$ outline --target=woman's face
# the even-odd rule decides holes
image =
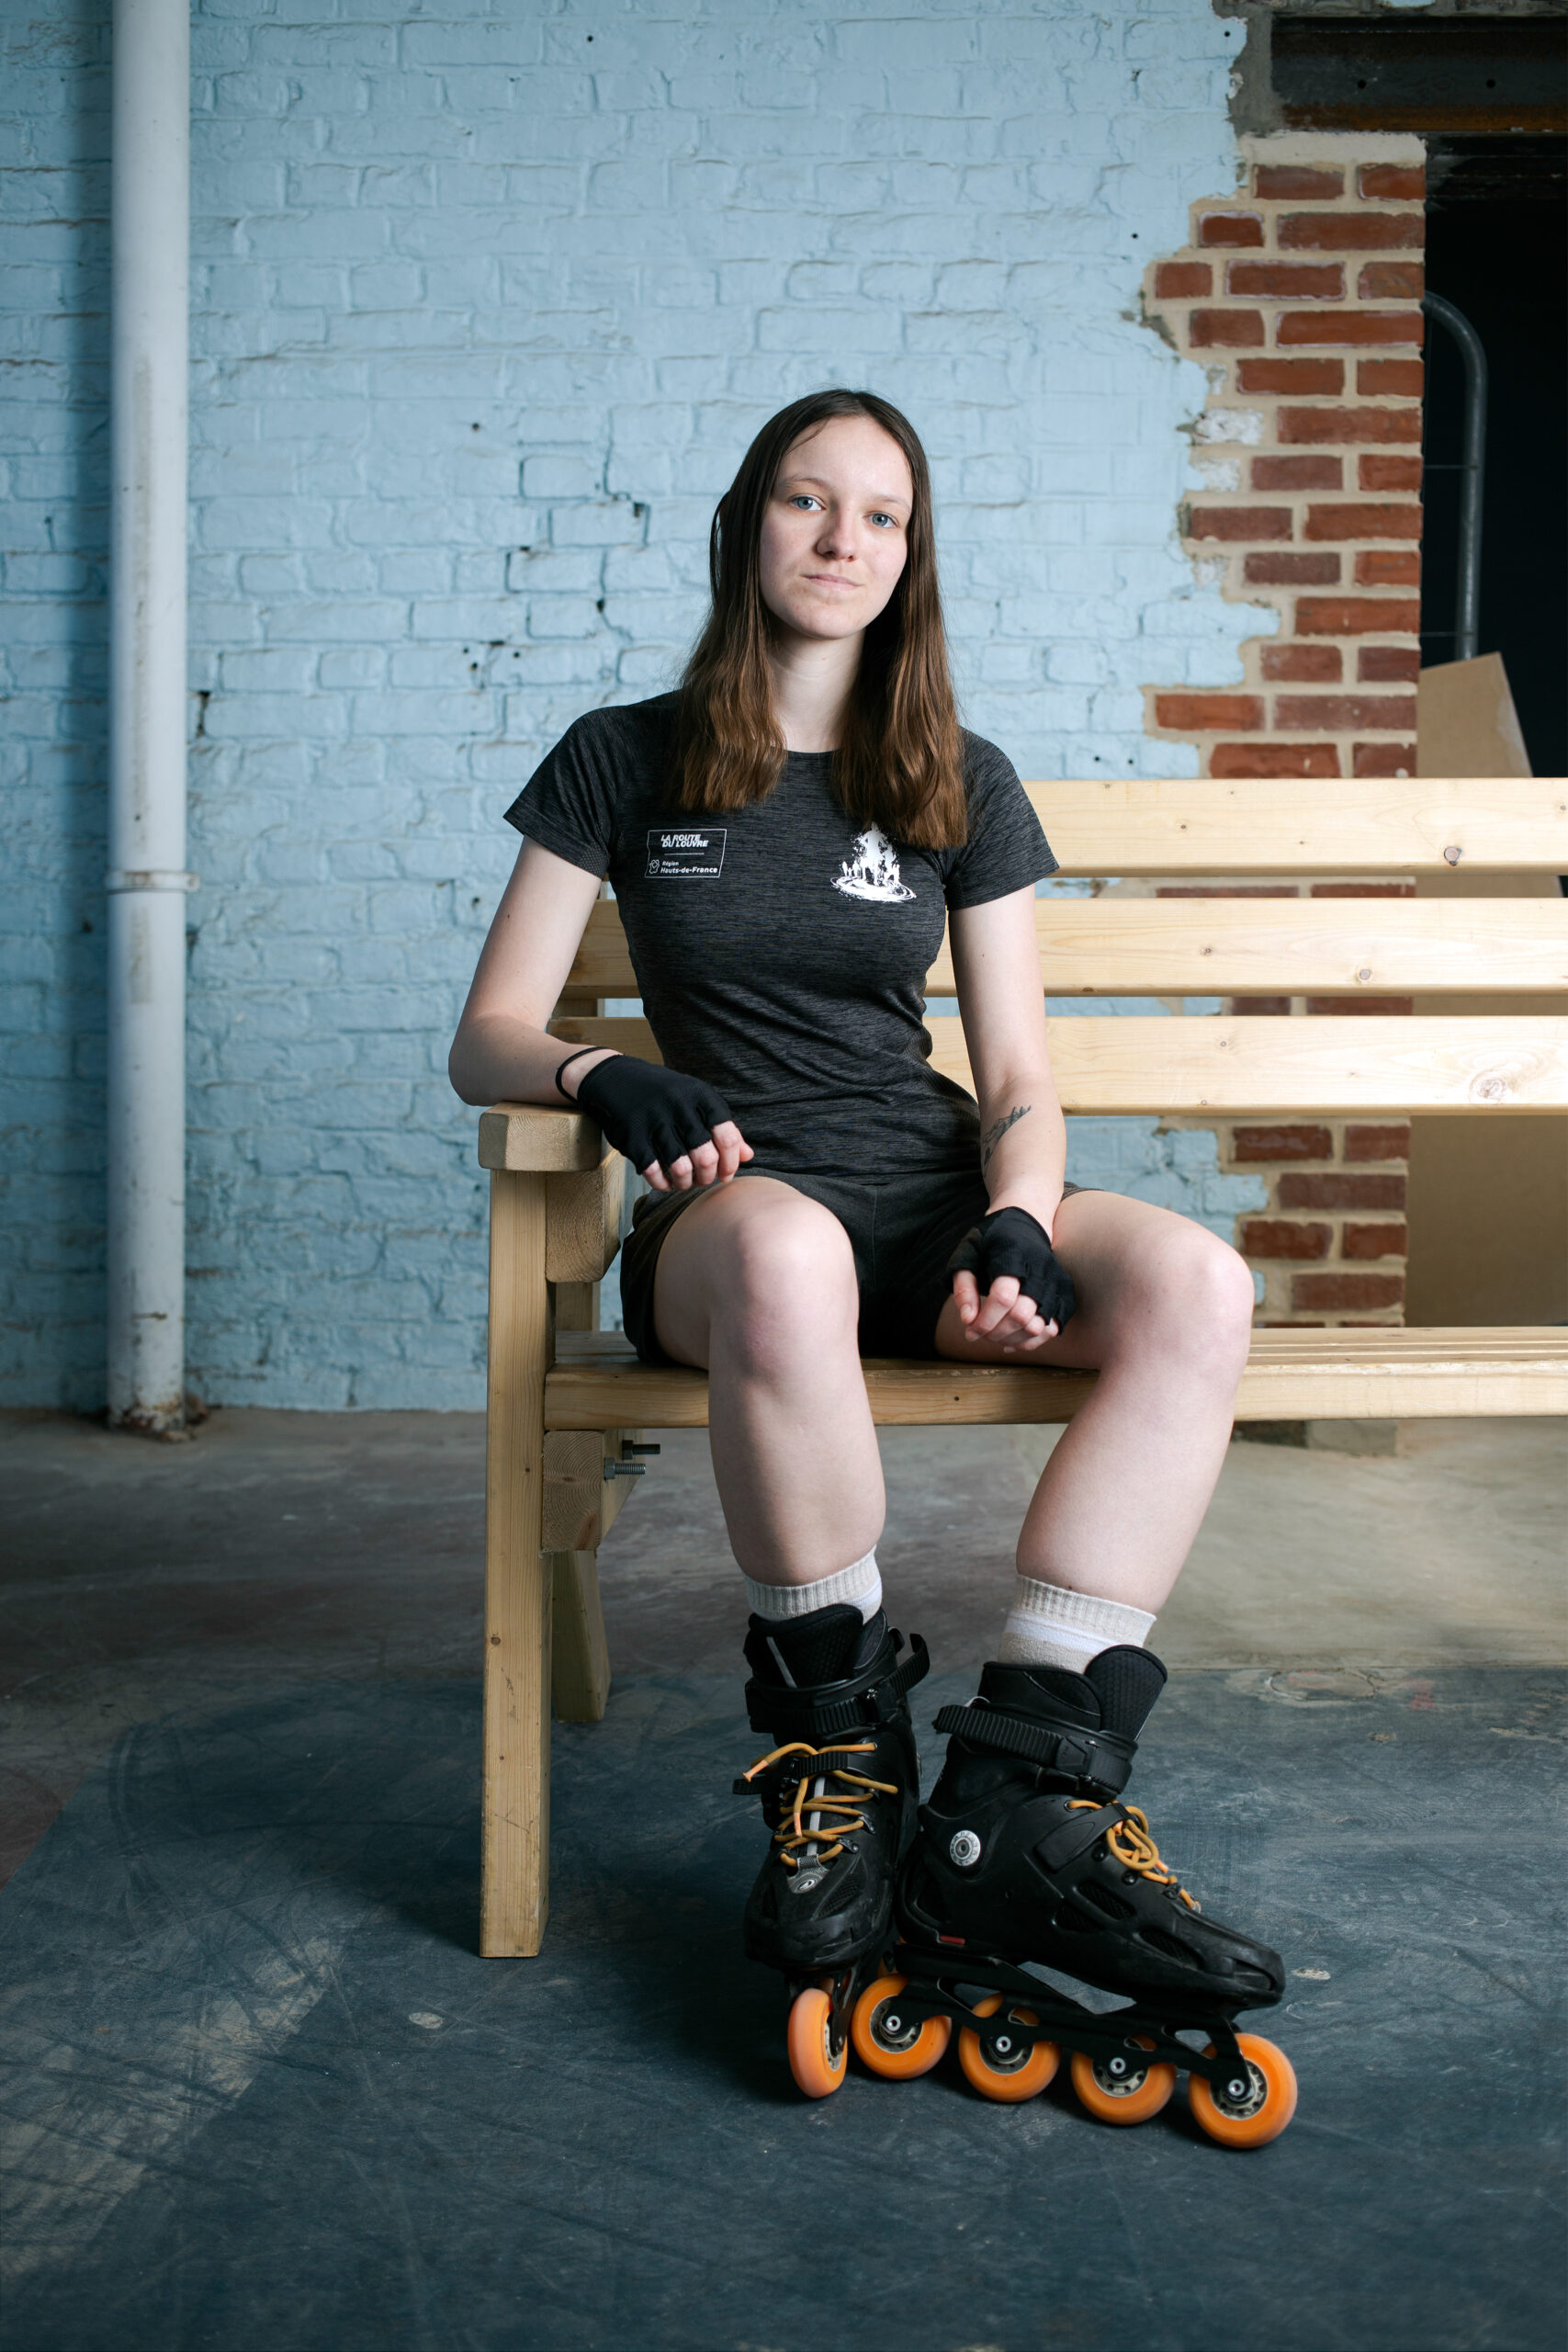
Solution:
[[[870,417],[833,418],[799,437],[784,455],[764,514],[760,542],[761,587],[768,609],[785,629],[807,639],[840,639],[863,632],[887,605],[905,565],[914,492],[909,468],[898,443]]]

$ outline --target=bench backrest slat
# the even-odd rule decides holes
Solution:
[[[1065,874],[1078,876],[1235,876],[1362,874],[1378,871],[1411,874],[1462,866],[1568,872],[1568,782],[1555,778],[1162,780],[1115,778],[1036,783],[1026,787]]]
[[[1058,1091],[1066,1111],[1093,1114],[1386,1111],[1504,1114],[1568,1111],[1568,1016],[1462,1016],[1173,1017],[1112,1016],[1055,1018],[1047,1023]],[[556,1034],[570,1043],[604,1043],[649,1060],[660,1059],[649,1024],[640,1017],[567,1017],[552,1024]],[[934,1067],[968,1089],[972,1083],[961,1022],[947,1016],[929,1021]]]
[[[1427,990],[1568,990],[1568,899],[1191,899],[1052,898],[1036,906],[1044,994],[1408,993]],[[638,993],[615,904],[595,905],[568,986],[584,993],[622,998]],[[947,996],[954,983],[946,938],[926,982],[928,995]]]

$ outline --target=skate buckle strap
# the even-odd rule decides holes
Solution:
[[[908,1692],[930,1673],[929,1652],[921,1635],[910,1636],[910,1656],[897,1668],[839,1700],[818,1701],[812,1693],[749,1680],[745,1689],[750,1728],[786,1739],[801,1734],[817,1739],[864,1729],[899,1717]],[[889,1637],[896,1652],[902,1636],[896,1632]]]
[[[941,1709],[932,1727],[941,1734],[956,1735],[971,1747],[1010,1756],[1117,1792],[1124,1785],[1131,1769],[1134,1744],[1116,1734],[1085,1728],[1056,1729],[973,1702],[964,1706],[949,1705]]]
[[[874,1744],[869,1741],[859,1747],[818,1750],[804,1743],[792,1743],[763,1757],[733,1784],[736,1794],[779,1795],[779,1820],[773,1836],[785,1867],[795,1871],[804,1861],[828,1861],[842,1852],[845,1836],[865,1828],[864,1805],[874,1795],[897,1795],[897,1785],[874,1779],[851,1764],[875,1756]],[[821,1786],[830,1778],[848,1785],[835,1791]],[[791,1794],[783,1794],[786,1781],[795,1783]]]

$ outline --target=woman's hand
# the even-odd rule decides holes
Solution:
[[[993,1211],[964,1236],[948,1262],[965,1339],[994,1340],[1010,1351],[1032,1352],[1058,1333],[1076,1310],[1076,1295],[1070,1276],[1055,1256],[1049,1235],[1032,1214],[1014,1205]]]
[[[576,1064],[561,1072],[561,1090],[570,1094],[596,1119],[606,1137],[659,1192],[680,1191],[729,1181],[752,1154],[717,1092],[704,1080],[613,1051],[601,1059]]]

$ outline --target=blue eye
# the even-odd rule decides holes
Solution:
[[[896,527],[896,518],[885,513],[878,512],[873,514],[870,519],[880,525],[885,525],[890,527]]]
[[[789,503],[798,508],[805,509],[820,503],[808,493],[798,493],[792,496]]]

